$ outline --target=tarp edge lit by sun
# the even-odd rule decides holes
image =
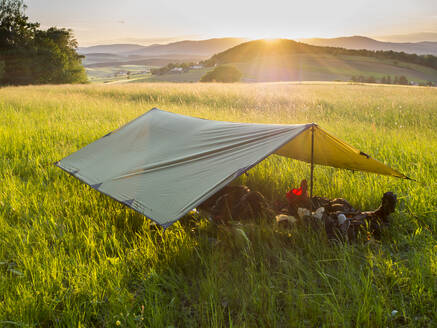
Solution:
[[[167,227],[249,169],[273,153],[301,160],[308,161],[308,134],[313,124],[300,124],[292,125],[237,123],[206,120],[167,112],[155,108],[141,116],[70,155],[56,163],[57,166],[99,191],[143,214],[162,226]],[[400,177],[406,177],[383,164],[360,154],[359,151],[344,143],[317,127],[315,131],[315,163],[351,169],[366,169],[372,172]],[[334,156],[324,156],[323,148],[328,149]],[[335,162],[335,157],[340,154],[341,161]]]
[[[357,171],[364,171],[368,172],[408,179],[405,175],[366,154],[327,132],[318,126],[314,124],[314,163],[316,164]],[[311,129],[308,129],[276,151],[275,154],[311,163]]]

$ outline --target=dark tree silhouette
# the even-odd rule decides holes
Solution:
[[[213,70],[207,73],[202,77],[200,81],[203,82],[237,82],[241,79],[242,75],[242,73],[236,68],[232,66],[220,66],[218,67],[217,67]]]
[[[76,53],[77,43],[72,34],[71,30],[53,27],[45,31],[39,29],[39,23],[32,23],[28,21],[28,17],[24,14],[26,7],[22,0],[0,0],[0,84],[30,84],[53,83],[74,83],[87,81],[86,73],[81,63],[81,57]]]

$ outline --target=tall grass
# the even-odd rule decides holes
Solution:
[[[0,327],[114,327],[118,323],[123,327],[255,327],[435,327],[437,320],[437,249],[436,238],[437,206],[437,90],[430,88],[320,83],[316,84],[234,84],[155,84],[13,87],[0,89]],[[416,182],[316,166],[315,194],[331,197],[344,197],[357,207],[367,209],[376,208],[384,191],[394,191],[399,197],[397,211],[392,216],[392,225],[385,230],[381,241],[353,244],[329,243],[323,232],[304,228],[280,229],[265,221],[213,227],[203,216],[187,217],[164,232],[140,215],[77,181],[51,164],[138,116],[153,107],[210,119],[249,122],[286,123],[316,122],[329,131],[413,178]],[[307,164],[272,156],[251,170],[239,180],[275,201],[310,173]]]

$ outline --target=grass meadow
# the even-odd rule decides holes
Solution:
[[[262,57],[260,59],[247,62],[234,64],[243,74],[243,80],[254,81],[335,81],[350,81],[353,76],[363,76],[368,77],[372,76],[379,80],[384,76],[390,75],[392,79],[396,76],[406,76],[408,80],[416,82],[436,81],[437,77],[437,70],[427,67],[419,65],[391,60],[360,56],[341,56],[306,54],[297,54],[297,55]]]
[[[0,89],[0,327],[437,327],[437,89],[432,88],[332,83],[293,84],[285,83],[259,84],[190,84],[155,83],[143,84],[5,87]],[[357,207],[369,210],[377,207],[384,192],[393,190],[398,196],[399,202],[391,224],[383,233],[382,239],[352,244],[328,243],[324,232],[301,227],[285,230],[261,219],[257,222],[216,227],[198,215],[184,218],[164,232],[144,217],[90,188],[53,165],[57,161],[138,116],[153,107],[208,119],[250,122],[283,123],[315,122],[328,131],[413,178],[416,182],[376,175],[316,166],[315,171],[315,194],[330,197],[344,197]],[[309,176],[308,164],[272,156],[258,165],[239,180],[273,200],[283,197],[287,190]]]

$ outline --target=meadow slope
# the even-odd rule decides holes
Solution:
[[[437,223],[437,89],[431,88],[330,83],[296,84],[285,83],[259,84],[192,84],[153,83],[145,84],[6,87],[0,90],[0,327],[136,327],[424,327],[435,327],[437,320]],[[262,219],[258,222],[215,227],[202,217],[187,217],[164,232],[140,215],[90,188],[55,167],[53,163],[138,116],[153,107],[210,119],[249,122],[284,123],[316,122],[328,131],[413,178],[418,182],[316,166],[315,173],[315,194],[330,197],[344,197],[358,208],[371,209],[378,206],[383,192],[391,190],[398,194],[399,203],[390,226],[384,231],[382,239],[354,244],[329,243],[323,232],[299,227],[283,231]],[[310,173],[307,164],[272,156],[239,180],[275,201]]]

